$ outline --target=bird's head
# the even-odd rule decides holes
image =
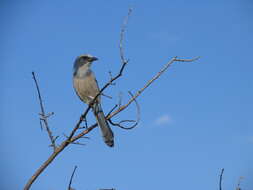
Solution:
[[[76,58],[75,64],[76,63],[80,65],[89,64],[93,62],[94,61],[98,60],[99,59],[89,54],[84,54],[79,56]]]
[[[78,56],[75,61],[74,64],[74,72],[75,72],[81,67],[85,65],[89,68],[92,62],[97,60],[99,59],[89,54],[84,54],[79,56]]]

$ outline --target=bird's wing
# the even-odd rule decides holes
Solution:
[[[96,80],[94,74],[91,72],[90,72],[83,78],[74,78],[74,87],[78,96],[79,96],[81,100],[88,104],[94,99],[99,92],[100,91]],[[98,96],[97,101],[100,102],[100,97],[99,98]]]

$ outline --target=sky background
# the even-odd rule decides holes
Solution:
[[[109,148],[104,144],[97,128],[89,134],[90,140],[81,140],[86,146],[72,145],[62,152],[34,183],[31,189],[38,190],[47,190],[66,189],[74,166],[78,166],[72,186],[78,190],[96,190],[100,188],[115,188],[119,190],[136,190],[171,189],[175,190],[192,189],[218,190],[218,180],[221,169],[225,168],[223,182],[223,189],[235,189],[239,177],[243,176],[241,187],[245,190],[253,190],[253,123],[252,119],[253,107],[253,64],[252,60],[253,46],[253,2],[249,0],[220,0],[206,1],[194,0],[190,1],[176,0],[139,1],[131,0],[120,1],[114,0],[89,1],[81,0],[70,1],[62,0],[27,1],[3,0],[0,3],[0,61],[1,69],[0,82],[1,86],[0,105],[0,153],[1,157],[0,168],[0,189],[7,190],[22,189],[32,175],[51,153],[48,137],[45,131],[41,131],[39,123],[39,105],[35,87],[31,72],[35,70],[40,86],[46,111],[56,113],[48,120],[54,135],[60,135],[58,143],[64,139],[63,133],[68,134],[86,107],[77,97],[72,86],[72,67],[75,59],[79,54],[90,53],[100,59],[94,63],[93,68],[100,86],[106,83],[110,77],[108,71],[116,74],[121,66],[118,46],[121,25],[129,7],[133,7],[133,12],[130,18],[125,38],[125,56],[130,59],[123,76],[116,84],[105,92],[114,99],[103,98],[103,108],[106,113],[118,102],[119,93],[123,93],[123,103],[129,99],[127,91],[136,92],[150,79],[174,56],[182,58],[191,58],[201,55],[201,59],[193,63],[176,63],[139,97],[138,101],[141,106],[141,122],[134,130],[126,131],[112,126],[115,136],[115,148]],[[113,120],[134,119],[136,114],[135,106],[132,106]],[[88,117],[91,125],[94,121],[92,114]]]

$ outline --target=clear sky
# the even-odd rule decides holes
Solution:
[[[63,133],[69,133],[86,106],[77,98],[72,86],[72,68],[74,59],[80,54],[89,53],[98,57],[99,61],[94,63],[93,68],[100,86],[108,82],[110,70],[115,74],[120,67],[118,44],[121,24],[128,11],[129,6],[134,8],[131,16],[126,35],[125,48],[126,57],[131,59],[124,75],[116,84],[105,92],[114,99],[103,98],[103,111],[108,112],[118,100],[119,93],[123,92],[123,103],[128,100],[127,90],[135,92],[140,88],[174,56],[185,58],[201,56],[200,60],[193,63],[176,63],[157,81],[139,97],[138,101],[141,106],[141,121],[138,127],[128,132],[112,126],[115,136],[115,148],[109,148],[104,144],[97,128],[89,134],[90,140],[81,140],[86,146],[73,145],[67,148],[44,172],[32,186],[33,190],[45,190],[66,189],[74,166],[78,166],[73,183],[75,189],[95,190],[99,188],[114,188],[118,190],[189,189],[200,189],[211,190],[218,189],[218,179],[221,168],[225,168],[223,183],[224,189],[234,189],[240,176],[244,177],[241,187],[246,190],[253,190],[253,123],[252,118],[253,108],[253,77],[252,73],[253,67],[252,57],[253,49],[253,2],[249,0],[224,0],[202,1],[171,0],[143,1],[127,0],[123,1],[111,0],[76,1],[59,0],[29,1],[1,0],[0,5],[0,62],[1,66],[0,125],[1,161],[0,165],[1,177],[0,187],[4,190],[22,189],[28,179],[50,154],[49,142],[45,131],[40,131],[39,118],[39,105],[31,72],[36,71],[47,112],[56,112],[49,120],[54,135],[60,135],[59,141],[64,139]],[[134,119],[136,109],[132,106],[113,120]],[[94,118],[90,114],[88,123],[94,123]]]

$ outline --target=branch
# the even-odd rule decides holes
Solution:
[[[68,188],[68,190],[73,190],[73,188],[71,186],[74,175],[77,168],[77,166],[75,166],[71,176]]]
[[[219,190],[222,190],[222,175],[223,177],[224,168],[222,168],[219,180]]]
[[[108,83],[106,83],[100,91],[94,98],[91,102],[88,107],[80,117],[77,123],[66,140],[62,142],[60,146],[56,147],[54,143],[55,139],[52,135],[51,131],[50,130],[48,126],[47,130],[51,141],[54,146],[54,151],[51,155],[40,167],[28,181],[24,188],[24,190],[29,190],[34,181],[38,178],[38,177],[47,167],[55,158],[58,154],[62,152],[69,144],[73,144],[76,140],[82,137],[88,133],[96,127],[97,127],[97,123],[89,127],[78,135],[74,136],[76,132],[80,127],[81,123],[85,120],[86,120],[86,116],[95,102],[98,97],[102,94],[105,89],[112,85],[115,80],[122,76],[123,72],[128,61],[125,61],[123,49],[122,45],[123,41],[124,34],[126,27],[127,22],[132,10],[133,9],[129,9],[128,15],[122,27],[121,33],[120,36],[121,36],[120,41],[120,55],[122,62],[122,64],[118,74],[114,77],[110,79]],[[43,106],[42,106],[43,112],[42,110],[42,115],[44,112]],[[37,85],[37,81],[36,84],[37,89],[38,89]],[[40,100],[41,104],[42,105],[42,100],[41,102]]]
[[[144,87],[137,91],[135,95],[124,105],[120,106],[117,110],[113,112],[109,115],[107,115],[106,119],[108,120],[110,119],[119,113],[124,110],[132,103],[136,100],[136,98],[140,96],[144,90],[148,87],[164,73],[172,63],[177,62],[189,62],[197,60],[199,58],[189,59],[180,59],[180,61],[176,58],[178,57],[174,57],[150,80],[144,85]],[[87,134],[86,131],[84,131],[79,134],[73,137],[71,140],[73,142],[77,140],[86,134]],[[92,130],[93,129],[98,126],[96,122],[95,124],[91,125],[88,129]]]
[[[177,59],[177,57],[174,57],[166,64],[165,65],[155,76],[144,85],[144,87],[137,91],[135,95],[124,105],[120,107],[115,111],[108,116],[107,119],[109,119],[116,115],[120,112],[127,108],[138,96],[140,96],[143,91],[148,87],[164,73],[172,64],[172,63],[177,62],[192,62],[200,58],[198,57],[197,57],[193,59]]]
[[[123,44],[125,32],[128,22],[130,16],[132,12],[132,8],[129,8],[128,13],[128,14],[124,20],[123,24],[121,28],[120,37],[119,47],[120,53],[121,62],[123,63],[127,63],[128,61],[127,62],[124,56],[124,51]]]
[[[32,184],[36,179],[44,170],[55,158],[58,154],[64,150],[67,146],[87,134],[95,128],[97,127],[97,123],[94,124],[89,127],[85,130],[75,136],[74,135],[76,131],[80,126],[83,120],[86,116],[90,109],[90,105],[81,116],[75,127],[72,131],[71,133],[66,140],[62,142],[60,146],[57,147],[55,151],[44,163],[35,173],[29,180],[24,189],[28,190]],[[172,63],[178,61],[177,57],[174,57],[150,80],[144,85],[144,87],[137,91],[135,95],[124,105],[120,107],[105,118],[108,120],[127,108],[130,104],[136,100],[136,98],[140,96],[144,90],[148,87],[164,73]],[[122,66],[118,75],[112,79],[101,89],[100,93],[109,86],[111,81],[114,81],[121,76],[125,66],[126,62],[122,64]],[[180,62],[188,62],[196,60],[196,58],[194,59],[180,59]],[[91,104],[94,103],[92,100]]]
[[[81,116],[78,123],[76,124],[75,128],[74,128],[69,136],[69,139],[67,140],[71,141],[71,139],[74,135],[77,130],[85,117],[90,110],[92,106],[96,101],[99,96],[103,93],[103,91],[111,85],[112,85],[114,81],[118,79],[118,78],[122,76],[123,72],[128,61],[126,61],[124,55],[123,46],[122,44],[124,39],[124,35],[127,23],[128,23],[128,19],[132,11],[130,8],[127,16],[124,22],[121,30],[120,39],[120,55],[122,63],[122,65],[120,69],[118,74],[114,77],[110,77],[112,78],[101,88],[100,92],[96,95],[89,105],[89,106],[86,110]]]
[[[96,100],[102,93],[105,89],[109,87],[115,81],[120,77],[121,77],[128,61],[124,57],[123,44],[122,46],[125,29],[128,19],[133,9],[129,9],[128,15],[126,18],[121,30],[120,47],[120,55],[122,64],[118,74],[107,82],[100,91],[91,102],[87,108],[84,112],[80,117],[79,120],[71,132],[67,139],[63,141],[60,145],[56,147],[54,152],[51,155],[40,167],[28,181],[24,188],[24,190],[26,190],[30,189],[30,188],[33,183],[38,177],[47,167],[55,158],[60,153],[70,144],[74,144],[73,143],[87,134],[99,125],[96,123],[92,125],[78,134],[76,135],[75,135],[78,129],[80,129],[80,126],[83,121],[85,121],[86,117],[92,106]],[[194,61],[199,58],[191,59],[177,59],[177,57],[174,57],[150,80],[144,85],[144,87],[139,90],[133,96],[131,93],[131,97],[129,101],[124,105],[120,105],[118,109],[115,111],[107,115],[106,119],[108,120],[127,108],[130,104],[134,102],[138,105],[136,101],[136,98],[140,96],[144,90],[148,87],[164,73],[172,63],[177,62],[190,62]],[[139,110],[138,106],[137,105],[137,110]],[[136,120],[139,121],[139,119]]]
[[[140,107],[137,101],[136,102],[136,98],[134,101],[136,105],[137,109],[137,118],[136,122],[135,120],[121,120],[120,122],[116,123],[112,122],[112,120],[110,119],[107,120],[113,125],[119,127],[123,129],[128,130],[135,128],[138,124],[140,120]],[[124,127],[122,124],[127,122],[134,122],[134,124],[132,126],[128,127]],[[130,96],[133,97],[133,94],[129,91]]]
[[[45,114],[45,112],[42,99],[39,87],[35,74],[35,72],[32,72],[33,79],[35,83],[39,99],[41,111],[40,116],[41,116],[40,119],[40,124],[42,129],[43,127],[41,120],[42,121],[43,121],[45,127],[48,134],[49,138],[51,142],[51,144],[50,146],[52,146],[55,152],[56,149],[56,145],[55,142],[58,137],[59,136],[55,137],[53,136],[49,126],[48,123],[47,118],[48,118],[54,114],[53,112],[48,114]]]

